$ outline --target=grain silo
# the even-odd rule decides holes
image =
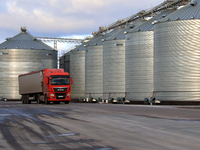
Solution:
[[[120,31],[106,39],[105,40],[103,44],[103,87],[104,99],[108,99],[112,97],[112,98],[116,99],[119,97],[124,97],[126,96],[125,91],[125,37],[124,32],[128,30],[129,30],[130,26],[125,26],[127,27],[121,29],[121,31]],[[145,21],[143,20],[139,20],[132,24],[131,27],[135,27],[143,23]]]
[[[86,98],[90,98],[89,97],[97,99],[99,98],[103,98],[103,41],[110,36],[122,30],[122,28],[117,28],[106,33],[102,33],[102,34],[96,36],[93,41],[89,41],[91,42],[85,47],[86,49],[85,69],[85,94]]]
[[[59,60],[59,68],[65,69],[64,68],[64,57],[65,59],[64,55],[60,57]]]
[[[59,67],[59,68],[63,68],[65,71],[66,72],[70,73],[70,55],[68,51],[67,53],[66,53],[62,56],[59,58],[59,64],[60,62]]]
[[[0,44],[0,96],[4,96],[8,99],[18,99],[22,96],[19,95],[18,80],[18,75],[21,74],[37,70],[41,70],[47,68],[57,68],[57,51],[48,46],[39,40],[36,39],[28,33],[27,32],[26,28],[21,28],[21,33],[20,33],[12,38],[7,38],[6,41]]]
[[[70,75],[73,79],[74,81],[71,87],[71,96],[72,100],[73,100],[77,99],[81,97],[85,97],[85,50],[83,45],[80,45],[80,46],[71,51],[70,52]]]
[[[72,99],[75,100],[79,99],[81,97],[85,97],[85,49],[86,51],[85,47],[96,38],[92,38],[92,39],[84,41],[84,43],[83,43],[76,48],[72,50],[69,52],[70,58],[70,76],[73,78],[74,82],[72,85],[71,94]]]
[[[200,62],[200,46],[199,42],[200,36],[200,0],[195,0],[171,14],[154,25],[154,36],[155,40],[154,49],[154,94],[156,98],[162,101],[200,101],[200,77],[200,70],[199,66]]]
[[[153,57],[154,43],[154,39],[153,22],[159,19],[161,19],[165,17],[171,13],[175,11],[175,9],[168,9],[158,14],[154,17],[147,21],[141,25],[128,31],[125,36],[126,40],[126,85],[127,99],[133,101],[144,101],[144,98],[147,97],[151,96],[153,92]]]

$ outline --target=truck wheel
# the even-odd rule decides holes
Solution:
[[[26,96],[27,104],[30,104],[31,102],[29,99],[29,95]]]
[[[65,101],[65,104],[69,104],[69,101]]]
[[[23,94],[21,98],[22,104],[24,104],[24,98]]]
[[[37,98],[37,104],[40,104],[40,95],[38,93]]]
[[[50,103],[49,102],[47,96],[45,94],[45,100],[44,98],[45,102],[46,105]]]
[[[24,104],[27,104],[27,95],[24,95],[23,102],[24,100]]]

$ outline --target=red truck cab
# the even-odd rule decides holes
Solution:
[[[43,81],[43,87],[45,98],[45,103],[47,100],[47,103],[51,102],[51,101],[55,103],[58,102],[58,103],[61,102],[69,103],[69,102],[71,99],[71,84],[73,83],[73,79],[71,77],[70,79],[69,73],[65,72],[64,73],[64,69],[46,69],[44,70]]]

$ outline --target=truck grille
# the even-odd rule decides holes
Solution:
[[[54,87],[54,91],[57,92],[63,92],[67,91],[68,88],[67,87],[63,88],[58,88],[60,87],[56,88],[58,87]]]
[[[65,99],[66,95],[66,93],[55,93],[56,99]]]

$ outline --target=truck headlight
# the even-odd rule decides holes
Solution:
[[[51,98],[52,97],[56,96],[54,94],[50,94]]]

